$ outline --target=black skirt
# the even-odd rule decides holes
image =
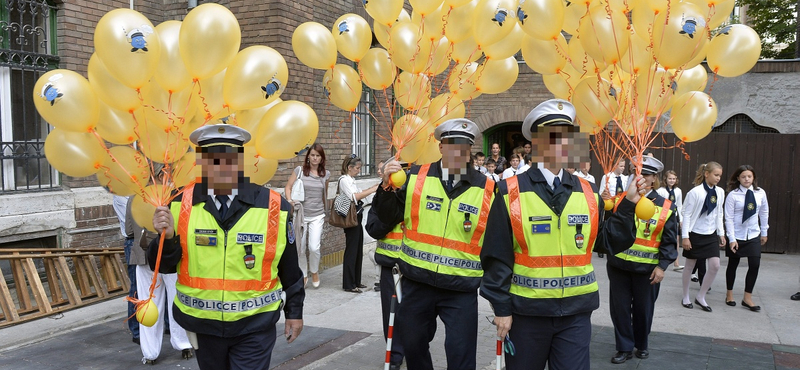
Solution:
[[[729,257],[733,256],[738,257],[761,257],[761,250],[760,237],[756,237],[746,241],[737,239],[738,249],[736,253],[733,253],[730,248],[730,245],[726,246],[726,256]]]
[[[683,249],[683,257],[691,259],[701,259],[715,257],[720,257],[719,237],[716,233],[708,235],[698,234],[690,231],[689,238],[692,246],[691,250]]]

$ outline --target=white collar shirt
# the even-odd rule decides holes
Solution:
[[[762,189],[747,188],[740,186],[727,194],[725,201],[725,221],[726,231],[729,241],[738,240],[746,241],[759,236],[763,237],[767,237],[769,209],[765,191]],[[756,202],[757,212],[743,223],[742,220],[747,190],[753,190]]]
[[[723,214],[724,192],[722,188],[715,186],[715,190],[717,195],[717,205],[710,214],[706,213],[701,214],[702,208],[707,194],[702,184],[689,191],[683,204],[683,215],[681,231],[683,238],[688,238],[690,232],[705,235],[710,235],[715,233],[719,236],[725,236],[723,221]]]
[[[212,198],[214,201],[216,209],[219,210],[221,206],[221,202],[217,199],[215,194],[214,189],[208,189],[208,196]],[[232,189],[232,194],[228,195],[227,194],[228,199],[226,204],[229,208],[232,202],[232,201],[237,194],[238,196],[238,189]]]
[[[622,186],[625,187],[628,185],[628,175],[617,175],[613,172],[610,172],[602,177],[599,186],[601,194],[605,190],[606,184],[608,187],[609,195],[613,197],[617,194],[616,188],[617,184],[617,177],[620,177]]]
[[[554,189],[553,183],[555,178],[558,177],[560,181],[563,180],[563,169],[560,169],[557,174],[554,174],[549,170],[545,168],[541,168],[541,173],[542,173],[551,189],[555,190]]]

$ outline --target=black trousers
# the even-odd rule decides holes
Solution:
[[[361,280],[363,256],[363,245],[364,237],[362,223],[363,214],[361,212],[358,216],[358,225],[353,227],[344,229],[346,241],[345,249],[343,257],[343,289],[347,290],[351,290],[362,284]]]
[[[276,329],[273,325],[270,330],[256,332],[235,337],[227,338],[197,333],[198,349],[195,353],[200,370],[268,370],[270,366],[271,355],[276,339]]]
[[[505,353],[506,370],[533,370],[544,369],[546,364],[549,370],[590,370],[590,354],[589,350],[591,338],[591,312],[587,312],[570,316],[552,317],[528,316],[513,314],[513,321],[508,336],[515,348],[515,352],[512,357],[509,353]]]
[[[477,307],[477,292],[462,292],[443,289],[404,278],[402,282],[402,301],[395,316],[395,328],[396,338],[402,343],[408,370],[432,370],[433,366],[429,346],[435,335],[437,315],[445,325],[445,349],[448,370],[474,370],[476,366],[476,357],[478,318]]]
[[[392,274],[392,267],[381,266],[380,282],[380,293],[382,313],[383,322],[384,338],[388,339],[388,329],[390,312],[392,297],[395,293],[394,281]],[[398,364],[402,363],[404,353],[401,344],[396,335],[394,335],[391,352],[390,363],[394,364]]]
[[[760,266],[760,256],[751,256],[747,257],[748,262],[748,270],[746,274],[744,291],[748,293],[752,293],[757,279]],[[726,280],[727,290],[733,290],[734,284],[736,277],[736,271],[742,257],[730,256],[728,260],[728,263],[726,271]]]
[[[651,330],[655,304],[660,288],[660,284],[650,285],[649,275],[622,270],[607,264],[607,268],[609,280],[610,314],[614,326],[616,347],[616,351],[633,351],[634,347],[640,350],[648,350],[648,337]]]

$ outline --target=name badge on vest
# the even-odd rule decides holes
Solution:
[[[217,246],[217,229],[195,229],[195,245],[200,246]]]
[[[243,258],[245,266],[248,269],[253,269],[253,268],[255,264],[255,257],[252,253],[252,245],[248,244],[249,245],[244,245],[245,252],[245,256]]]
[[[242,233],[237,233],[237,244],[244,244],[248,243],[255,244],[264,244],[264,234]]]

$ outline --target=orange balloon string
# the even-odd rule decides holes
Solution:
[[[125,300],[134,304],[137,312],[151,300],[154,296],[154,290],[156,289],[158,280],[158,273],[162,256],[163,246],[165,239],[166,235],[163,231],[160,235],[157,255],[155,267],[149,290],[149,295],[147,299],[142,300],[135,296],[134,297],[126,296]],[[132,314],[126,321],[127,321],[137,314]]]

